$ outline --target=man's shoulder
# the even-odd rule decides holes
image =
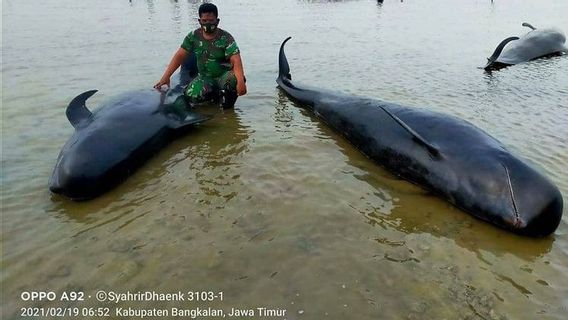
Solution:
[[[200,40],[199,32],[198,34],[199,29],[195,29],[197,30],[190,31],[186,36],[183,41],[180,47],[186,50],[194,50],[191,48],[196,45],[196,41]]]
[[[192,38],[199,38],[200,34],[200,30],[202,29],[198,28],[194,30],[191,30],[187,35],[187,37]]]
[[[227,31],[223,29],[219,28],[220,33],[220,37],[223,37],[233,39],[233,36]]]

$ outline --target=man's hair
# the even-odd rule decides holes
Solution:
[[[205,3],[201,4],[198,10],[199,18],[204,13],[213,13],[217,18],[218,14],[218,10],[216,6],[214,4],[210,3]]]

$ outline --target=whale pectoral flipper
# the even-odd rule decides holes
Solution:
[[[521,24],[523,25],[521,26],[528,27],[533,30],[536,30],[536,28],[529,23],[525,22]]]
[[[175,130],[181,129],[185,127],[201,123],[211,119],[213,117],[205,115],[192,111],[188,111],[187,114],[184,119],[179,120],[179,119],[170,119],[169,124],[168,122],[169,127]]]
[[[434,158],[439,159],[441,156],[439,149],[431,144],[424,138],[409,126],[405,122],[395,115],[379,104],[380,108],[392,118],[396,122],[409,133],[412,135],[414,141],[426,149]]]
[[[76,129],[79,123],[86,119],[91,118],[92,114],[88,109],[85,104],[86,100],[96,93],[99,90],[91,90],[83,93],[75,97],[69,104],[66,110],[66,115],[70,123],[71,123]]]

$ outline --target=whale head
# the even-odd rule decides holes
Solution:
[[[465,209],[481,219],[489,221],[501,227],[522,235],[535,236],[547,236],[553,233],[560,223],[563,212],[563,199],[559,190],[547,177],[534,167],[505,150],[501,149],[473,157],[466,167],[470,173],[465,179],[462,175],[459,185],[461,189],[456,192],[461,198],[456,203],[466,204]]]
[[[509,222],[509,226],[517,232],[521,234],[536,236],[546,236],[554,232],[558,226],[561,220],[563,211],[563,198],[558,188],[544,175],[530,165],[519,159],[508,154],[505,158],[501,159],[501,163],[505,172],[510,199],[511,206],[511,210],[514,215],[513,223]]]
[[[126,177],[129,169],[125,167],[125,159],[129,158],[125,151],[120,149],[120,144],[116,142],[117,137],[112,137],[110,133],[100,132],[96,135],[86,135],[82,132],[75,132],[62,149],[59,156],[49,182],[49,189],[54,193],[61,194],[73,200],[87,200],[96,197]]]

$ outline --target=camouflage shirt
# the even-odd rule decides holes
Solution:
[[[207,40],[203,38],[201,29],[196,29],[188,34],[181,45],[181,47],[189,52],[195,52],[197,60],[197,66],[199,74],[203,77],[216,78],[220,76],[232,68],[229,59],[233,55],[238,54],[240,51],[233,37],[227,32],[218,28],[218,32],[215,38],[211,40]]]

